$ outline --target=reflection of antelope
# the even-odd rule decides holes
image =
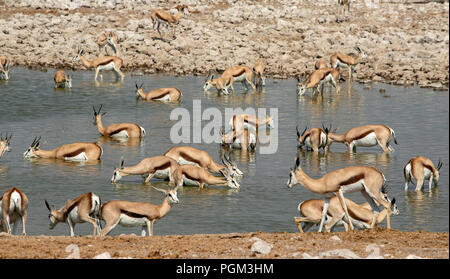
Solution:
[[[54,78],[55,88],[68,88],[68,89],[72,88],[72,75],[66,75],[64,71],[63,70],[59,70],[55,73]]]
[[[142,160],[138,164],[134,166],[124,167],[124,161],[122,158],[120,163],[120,167],[116,168],[111,179],[111,183],[115,183],[123,177],[130,175],[138,175],[147,176],[144,183],[147,184],[153,176],[154,177],[160,179],[168,179],[172,182],[172,172],[178,167],[178,163],[170,157],[164,156],[153,156],[155,157],[146,158]]]
[[[235,163],[228,158],[224,156],[222,157],[222,161],[225,166],[216,163],[208,153],[208,152],[192,147],[188,146],[176,146],[167,151],[164,155],[173,159],[181,165],[186,164],[190,164],[198,166],[207,169],[213,173],[222,174],[225,169],[232,175],[242,175],[243,173],[237,167]]]
[[[51,150],[42,150],[39,148],[40,144],[40,137],[35,139],[25,153],[23,154],[24,158],[37,158],[60,159],[72,161],[90,161],[99,160],[103,152],[102,148],[96,143],[80,142],[69,144],[63,145],[55,149]]]
[[[108,56],[96,57],[90,61],[84,56],[84,50],[81,48],[79,48],[76,55],[72,60],[73,64],[79,60],[88,68],[95,68],[95,73],[94,80],[97,81],[97,77],[100,70],[113,70],[120,76],[122,81],[124,80],[124,75],[120,69],[123,64],[123,59],[119,57],[113,56]]]
[[[14,187],[6,191],[0,198],[0,232],[4,230],[2,223],[2,220],[5,225],[7,234],[11,234],[11,229],[10,224],[13,223],[14,225],[13,230],[15,233],[16,226],[19,216],[21,217],[23,229],[23,235],[26,235],[26,231],[27,211],[29,201],[26,195],[19,189]]]
[[[363,59],[367,57],[367,54],[362,50],[358,47],[354,48],[358,53],[356,56],[352,54],[336,53],[331,56],[331,67],[334,68],[348,68],[348,79],[349,81],[353,81],[353,77],[354,67]]]
[[[417,156],[417,157],[410,159],[404,167],[404,171],[405,185],[404,190],[406,191],[408,188],[408,183],[411,182],[411,178],[414,178],[416,181],[416,186],[415,191],[420,191],[425,180],[429,180],[429,192],[431,189],[432,181],[436,187],[438,184],[439,176],[439,172],[443,164],[440,159],[438,163],[436,168],[433,163],[430,159],[422,156]]]
[[[152,90],[146,93],[143,90],[143,85],[142,83],[139,87],[136,83],[136,92],[137,96],[147,101],[153,101],[174,102],[179,101],[182,95],[182,92],[178,89],[174,87],[161,88]]]
[[[151,18],[153,22],[153,26],[154,30],[156,28],[161,38],[163,40],[163,36],[160,29],[161,26],[165,27],[167,33],[169,26],[173,26],[179,23],[179,21],[184,14],[185,10],[189,7],[185,5],[179,5],[175,7],[178,11],[178,14],[174,16],[169,13],[165,11],[160,9],[154,10],[151,13]],[[174,34],[173,34],[175,37],[175,27],[174,30]]]
[[[349,130],[343,134],[337,134],[333,132],[328,132],[328,145],[330,145],[334,142],[338,142],[346,144],[349,152],[356,152],[356,147],[360,146],[363,147],[369,147],[376,146],[377,144],[381,147],[384,152],[393,152],[394,148],[391,147],[389,143],[392,136],[396,145],[397,141],[394,130],[387,126],[383,125],[365,125],[363,126],[355,127]]]
[[[336,22],[342,22],[343,20],[338,18],[342,15],[345,17],[345,7],[347,7],[347,13],[351,12],[350,11],[350,0],[338,0],[338,5],[337,9]]]
[[[289,179],[287,183],[288,187],[290,188],[299,183],[304,187],[315,193],[325,196],[325,200],[318,232],[322,231],[323,226],[329,205],[330,198],[335,195],[338,197],[341,205],[344,210],[347,221],[350,221],[348,210],[344,198],[344,194],[353,192],[360,191],[369,204],[372,210],[373,217],[370,223],[370,228],[373,228],[376,222],[376,219],[380,211],[377,204],[381,204],[386,208],[390,208],[390,203],[385,197],[383,193],[382,187],[385,187],[385,178],[383,174],[375,168],[367,166],[353,166],[333,171],[326,174],[322,177],[318,179],[313,179],[304,173],[300,165],[298,156],[296,160],[295,168],[291,169]],[[351,230],[353,230],[352,222],[348,222]],[[389,215],[387,221],[390,222]]]
[[[320,223],[324,205],[324,201],[320,199],[311,199],[300,203],[298,206],[299,211],[303,217],[294,217],[294,221],[297,225],[300,232],[306,231],[314,225]],[[349,199],[345,198],[345,202],[348,208],[352,224],[359,229],[368,229],[373,216],[370,206],[367,202],[363,204],[358,204]],[[324,223],[326,232],[330,232],[335,226],[344,226],[346,231],[348,231],[347,223],[344,222],[345,213],[341,206],[338,198],[334,196],[330,198],[330,201],[327,215]],[[389,209],[383,209],[377,216],[375,224],[376,226],[384,221],[388,215],[398,215],[399,211],[394,199],[390,202],[391,206]],[[387,223],[387,229],[391,228],[390,223]],[[385,196],[388,200],[387,195]]]
[[[0,56],[0,77],[4,79],[5,80],[9,80],[9,76],[10,62],[6,56]]]
[[[96,125],[99,133],[103,135],[108,137],[117,138],[144,137],[146,133],[144,128],[137,124],[133,123],[117,123],[104,127],[102,121],[102,116],[107,112],[100,113],[102,108],[102,104],[97,111],[93,105],[94,115],[94,125]]]
[[[7,133],[4,139],[0,133],[0,158],[2,157],[5,152],[9,152],[10,150],[9,146],[12,135],[12,134],[8,136],[8,134]]]
[[[118,37],[116,33],[116,32],[111,31],[107,31],[103,33],[98,37],[96,42],[99,48],[99,50],[100,54],[104,48],[105,49],[107,56],[108,54],[107,48],[105,48],[107,45],[113,49],[114,55],[118,56],[118,47],[117,49]]]
[[[205,185],[226,186],[236,189],[240,188],[240,186],[236,180],[228,172],[228,170],[218,170],[224,176],[214,176],[204,168],[189,164],[184,165],[180,165],[172,174],[174,181],[176,186],[182,186],[184,185],[199,186],[202,190]]]
[[[313,90],[313,94],[316,94],[319,90],[322,95],[323,93],[323,88],[326,83],[331,83],[334,88],[336,89],[336,93],[339,94],[340,90],[338,83],[341,79],[340,77],[340,73],[338,70],[331,68],[324,68],[317,70],[313,71],[302,83],[299,77],[296,77],[297,81],[297,94],[301,96],[305,93],[306,90],[312,88]]]
[[[255,64],[253,68],[254,69],[252,69],[256,76],[255,77],[255,83],[256,87],[266,86],[265,85],[265,80],[264,71],[265,67],[264,63],[260,60],[258,60]]]
[[[147,228],[149,236],[153,236],[153,225],[155,221],[164,217],[171,210],[171,203],[178,203],[179,201],[177,195],[177,188],[166,190],[161,189],[151,186],[155,189],[164,193],[165,198],[161,205],[156,205],[146,202],[133,202],[121,200],[115,200],[109,201],[102,205],[100,213],[101,218],[106,223],[105,228],[101,231],[100,235],[105,236],[118,225],[129,227],[141,226],[142,228],[141,236],[145,236],[145,228]]]
[[[76,224],[88,222],[93,225],[93,234],[95,237],[100,230],[100,224],[98,219],[101,203],[100,197],[92,192],[90,192],[81,195],[73,199],[66,202],[64,206],[59,209],[54,209],[45,199],[45,204],[49,212],[49,229],[52,230],[57,224],[62,222],[67,223],[70,229],[70,236],[74,236],[74,228]]]

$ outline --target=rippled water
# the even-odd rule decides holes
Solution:
[[[298,185],[291,189],[286,188],[289,170],[293,166],[297,151],[295,125],[319,126],[323,123],[332,123],[341,133],[353,127],[373,123],[384,123],[395,130],[400,145],[392,145],[397,150],[390,155],[382,154],[379,147],[359,148],[357,154],[349,155],[344,145],[334,143],[328,155],[299,152],[304,171],[316,179],[329,171],[352,165],[373,165],[383,172],[390,186],[389,196],[397,199],[400,215],[392,217],[392,228],[403,230],[448,231],[449,227],[449,140],[448,136],[449,104],[449,92],[373,84],[370,89],[355,83],[349,91],[343,83],[341,96],[326,92],[323,97],[312,98],[310,92],[300,98],[295,97],[295,79],[276,81],[269,78],[264,92],[245,92],[240,84],[236,85],[237,94],[227,97],[202,93],[203,77],[176,77],[160,75],[144,76],[127,76],[124,83],[120,85],[109,82],[115,80],[112,74],[104,73],[104,81],[96,85],[93,81],[93,72],[73,71],[73,90],[53,90],[53,69],[47,72],[33,71],[22,68],[13,68],[10,82],[0,81],[0,132],[13,132],[11,151],[0,158],[0,192],[13,186],[20,187],[30,199],[27,228],[28,234],[68,235],[69,231],[67,224],[59,224],[51,232],[48,228],[48,212],[44,204],[44,198],[58,209],[67,200],[89,191],[99,194],[103,202],[114,199],[160,203],[164,196],[149,186],[167,187],[167,182],[155,180],[149,185],[143,185],[140,176],[125,177],[116,185],[110,183],[113,168],[118,165],[121,156],[125,157],[125,165],[132,165],[147,157],[162,154],[173,146],[170,140],[170,129],[177,121],[169,120],[170,112],[178,106],[192,111],[193,100],[202,100],[202,109],[217,107],[222,111],[230,107],[278,108],[278,126],[279,143],[277,153],[268,155],[232,153],[232,158],[245,173],[239,191],[212,186],[203,190],[193,187],[186,187],[179,192],[180,204],[175,205],[167,216],[155,223],[154,234],[168,234],[216,233],[262,231],[297,231],[292,217],[298,216],[297,205],[303,200],[321,197]],[[83,164],[46,160],[24,160],[22,154],[36,136],[42,136],[43,149],[52,149],[63,144],[79,141],[100,142],[105,151],[99,164]],[[425,185],[421,192],[403,191],[403,167],[409,159],[420,154],[430,158],[436,163],[440,157],[444,160],[439,186],[430,192]],[[92,105],[101,105],[107,113],[103,123],[137,122],[147,130],[148,135],[143,142],[129,142],[125,144],[101,138],[93,123]],[[183,100],[178,104],[136,101],[135,82],[144,83],[144,89],[174,86],[183,91]],[[220,145],[213,143],[192,145],[207,151],[218,162],[220,158]],[[140,229],[117,227],[111,234],[140,233]],[[90,224],[79,224],[75,229],[76,234],[90,234]],[[365,201],[358,192],[345,195],[358,202]],[[387,89],[385,93],[380,93],[379,88]]]

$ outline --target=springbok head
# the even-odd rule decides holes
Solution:
[[[301,95],[305,94],[306,90],[306,83],[305,83],[300,80],[300,76],[296,76],[297,84],[297,94],[301,96]]]
[[[361,58],[367,58],[367,54],[362,50],[358,47],[355,47],[355,50],[359,53],[361,54]]]
[[[72,88],[72,75],[67,75],[65,79],[65,88],[69,88],[68,89]]]
[[[94,116],[93,115],[94,120],[93,125],[97,125],[97,123],[101,121],[101,117],[105,115],[107,113],[105,112],[101,113],[102,106],[101,104],[97,112],[96,108],[95,110],[95,106],[93,106]]]
[[[435,185],[438,185],[439,175],[440,169],[442,168],[443,164],[443,163],[440,158],[436,167],[436,170],[433,175],[433,181]]]
[[[308,128],[309,127],[305,126],[304,130],[300,133],[298,129],[298,126],[296,126],[297,135],[298,139],[298,147],[303,147],[304,143],[305,137],[304,135]]]
[[[59,222],[63,222],[64,217],[62,212],[60,210],[56,210],[52,205],[51,207],[47,201],[48,200],[44,200],[46,206],[49,211],[49,216],[48,214],[49,222],[49,229],[52,230]]]
[[[80,57],[84,55],[84,51],[82,47],[78,46],[77,53],[74,57],[73,56],[72,63],[73,63],[77,62],[80,58]]]
[[[5,80],[9,80],[9,75],[10,65],[8,61],[3,67],[2,71],[1,72],[1,77]]]
[[[119,167],[115,168],[113,174],[112,178],[111,179],[111,183],[115,183],[121,179],[122,177],[120,173],[120,172],[123,168],[124,162],[124,160],[122,156]]]
[[[396,203],[395,197],[391,200],[388,196],[388,185],[385,183],[384,183],[381,189],[381,197],[390,204],[390,208],[388,209],[391,213],[393,215],[399,215],[399,210]],[[378,204],[377,205],[378,207]]]
[[[213,85],[214,74],[210,72],[208,72],[208,74],[205,80],[203,88],[204,92],[208,91]]]
[[[170,188],[167,190],[162,189],[152,186],[152,188],[154,188],[156,190],[164,193],[166,197],[168,197],[170,203],[179,203],[179,198],[178,200],[177,194],[178,186],[174,187],[175,188]]]
[[[300,164],[299,159],[297,156],[295,163],[295,167],[293,168],[291,168],[289,175],[289,180],[287,181],[287,185],[290,189],[291,188],[295,185],[299,183],[298,182],[296,178],[296,172]]]
[[[8,134],[7,133],[4,139],[0,133],[0,157],[2,157],[5,152],[10,152],[9,144],[12,136],[12,134],[8,136]]]
[[[40,142],[41,137],[37,138],[36,136],[29,148],[24,152],[23,157],[26,158],[36,158],[40,157],[35,152],[39,150]]]
[[[142,95],[140,94],[144,94],[143,89],[143,87],[144,83],[142,83],[139,87],[137,83],[135,83],[136,90],[136,94],[138,98],[139,97]]]
[[[228,156],[222,155],[222,162],[226,167],[228,171],[233,177],[237,175],[240,176],[244,175],[242,171],[238,169],[237,165],[233,162],[231,161],[229,155]]]
[[[117,36],[113,32],[109,32],[107,36],[107,43],[113,50],[115,55],[117,55],[117,48],[116,44],[117,40]]]

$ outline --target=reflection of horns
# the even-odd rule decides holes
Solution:
[[[120,163],[120,169],[122,169],[124,164],[124,159],[122,155]]]

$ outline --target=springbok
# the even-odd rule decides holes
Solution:
[[[265,85],[265,80],[264,71],[265,67],[264,63],[260,60],[258,60],[253,67],[253,69],[252,69],[255,74],[255,83],[256,87],[264,87]]]
[[[106,114],[106,112],[101,113],[102,106],[101,104],[97,112],[93,105],[94,115],[94,122],[93,124],[97,126],[98,132],[104,136],[108,137],[117,138],[129,138],[134,137],[138,138],[143,137],[146,135],[145,129],[139,125],[134,123],[124,123],[112,124],[108,126],[104,127],[102,123],[102,116]]]
[[[331,67],[336,69],[337,68],[348,68],[348,79],[349,81],[353,81],[353,77],[354,67],[363,59],[367,57],[367,54],[362,50],[358,47],[354,48],[358,53],[356,56],[353,54],[336,53],[332,55],[330,60],[331,62]]]
[[[343,20],[338,18],[342,15],[344,18],[345,16],[345,7],[347,7],[347,13],[351,12],[350,11],[350,0],[337,0],[338,4],[337,10],[336,21],[337,22],[342,22]]]
[[[182,92],[178,89],[174,87],[161,88],[152,90],[146,93],[143,90],[143,83],[139,86],[135,83],[136,88],[136,92],[137,96],[147,101],[153,101],[174,102],[179,101],[182,95]]]
[[[232,176],[237,175],[243,175],[243,172],[237,168],[237,165],[228,158],[226,156],[222,156],[222,162],[224,165],[217,164],[207,152],[193,147],[187,146],[176,146],[167,151],[164,155],[173,159],[180,165],[186,164],[190,164],[198,166],[207,169],[212,172],[218,174],[222,174],[226,169]]]
[[[97,81],[98,74],[100,70],[113,70],[120,76],[122,81],[124,80],[124,75],[120,70],[123,64],[123,59],[119,57],[113,56],[107,56],[97,57],[89,61],[84,55],[84,50],[81,48],[79,48],[76,55],[72,60],[73,64],[74,63],[80,60],[85,67],[90,68],[95,68],[95,73],[94,80]]]
[[[7,234],[11,234],[11,229],[10,224],[14,224],[13,227],[13,232],[15,232],[17,222],[20,215],[22,223],[23,229],[23,235],[26,235],[27,207],[28,208],[29,201],[27,197],[20,189],[14,187],[7,190],[0,198],[0,231],[4,230],[2,223],[2,220],[5,225]]]
[[[229,174],[227,170],[223,171],[219,170],[223,176],[214,176],[204,168],[189,164],[181,165],[172,173],[172,175],[176,186],[181,186],[185,185],[194,186],[198,186],[201,190],[205,185],[226,186],[236,189],[241,188],[236,179]]]
[[[90,161],[99,160],[104,150],[96,143],[82,142],[78,142],[70,144],[63,145],[55,149],[51,150],[43,150],[39,148],[41,136],[40,138],[35,138],[29,148],[23,154],[24,158],[38,158],[61,159],[71,161]]]
[[[439,172],[443,164],[440,159],[438,163],[436,168],[432,161],[428,158],[421,156],[417,156],[417,157],[410,159],[404,167],[404,174],[405,182],[404,191],[408,190],[408,183],[411,182],[411,178],[414,178],[416,181],[416,186],[415,190],[416,192],[421,190],[424,181],[429,180],[429,191],[431,191],[432,181],[436,188],[438,184],[439,176]]]
[[[0,56],[0,77],[4,79],[5,80],[9,80],[10,60],[5,56]]]
[[[301,148],[304,146],[308,149],[312,149],[314,152],[318,152],[321,147],[324,151],[328,151],[329,145],[327,144],[328,134],[332,127],[324,127],[322,124],[322,128],[312,128],[308,130],[307,125],[301,133],[299,131],[297,126],[296,128],[298,140],[298,147]]]
[[[113,51],[115,56],[119,55],[118,54],[118,47],[117,49],[118,37],[115,31],[105,31],[97,38],[96,42],[99,48],[99,52],[101,55],[101,53],[104,48],[108,56],[108,52],[106,47],[107,45],[112,48]]]
[[[72,75],[66,75],[64,71],[63,70],[59,70],[55,73],[54,78],[55,88],[68,88],[68,89],[72,88]]]
[[[174,16],[167,12],[167,11],[160,9],[153,10],[150,15],[153,23],[153,28],[155,29],[156,28],[162,40],[163,39],[164,39],[160,29],[161,26],[165,26],[166,32],[168,31],[169,25],[174,26],[174,25],[179,23],[179,21],[184,14],[186,9],[188,9],[188,6],[184,5],[179,5],[175,7],[177,8],[178,14]],[[174,29],[173,36],[175,36],[175,27]]]
[[[349,152],[356,152],[356,147],[370,147],[378,145],[382,148],[383,152],[391,152],[396,151],[388,144],[392,136],[396,145],[398,143],[395,134],[394,130],[387,126],[383,125],[373,124],[369,124],[371,125],[366,125],[352,128],[343,134],[337,134],[333,132],[328,132],[328,145],[330,145],[334,142],[338,142],[346,144]]]
[[[54,209],[54,207],[49,205],[46,199],[45,204],[49,212],[49,229],[51,230],[59,223],[67,223],[70,229],[70,236],[74,236],[74,229],[75,225],[87,222],[93,225],[93,235],[96,236],[100,231],[100,222],[98,218],[100,210],[101,204],[101,200],[99,196],[91,192],[80,195],[72,200],[68,200],[61,209]]]
[[[155,189],[164,193],[165,197],[164,201],[159,206],[146,202],[134,202],[119,200],[115,200],[109,201],[102,205],[100,213],[101,219],[105,221],[106,225],[99,235],[105,236],[118,225],[129,227],[142,226],[141,236],[145,236],[145,228],[147,228],[149,236],[153,236],[153,225],[155,221],[164,217],[171,209],[171,203],[178,203],[179,201],[177,195],[177,187],[167,190],[160,189],[152,186]]]
[[[111,183],[115,183],[123,177],[130,175],[139,175],[143,176],[148,175],[144,183],[147,184],[153,176],[154,177],[160,179],[168,179],[172,182],[172,172],[178,167],[178,163],[173,159],[169,157],[165,156],[153,156],[155,157],[146,158],[140,161],[137,165],[128,167],[124,167],[124,162],[123,158],[121,159],[120,166],[114,169],[113,175],[111,179]]]
[[[316,60],[315,65],[315,70],[327,68],[329,68],[329,66],[325,59],[321,57],[320,57]]]
[[[296,160],[295,168],[291,169],[289,179],[286,185],[290,188],[299,183],[304,187],[315,193],[323,195],[325,200],[318,232],[322,231],[323,226],[329,205],[330,198],[334,195],[338,196],[341,205],[344,210],[347,222],[350,220],[348,210],[344,198],[344,194],[360,191],[369,204],[373,213],[373,217],[370,224],[370,228],[374,227],[379,211],[377,204],[383,205],[386,209],[390,208],[390,204],[382,192],[382,187],[385,186],[385,177],[380,171],[373,167],[367,166],[353,166],[333,171],[326,174],[322,177],[318,179],[314,179],[305,174],[300,165],[298,156]],[[353,230],[352,222],[348,222],[350,229]],[[389,216],[387,216],[387,222],[390,222]]]
[[[319,90],[322,95],[325,83],[329,83],[336,89],[336,93],[339,94],[340,92],[340,88],[338,84],[342,79],[338,70],[331,68],[323,68],[314,71],[302,82],[300,81],[300,77],[296,75],[297,83],[297,94],[301,96],[307,91],[305,90],[312,88],[313,90],[313,94],[316,94]]]
[[[272,128],[270,129],[274,129],[273,116],[269,116],[264,118],[259,118],[254,115],[248,114],[235,114],[229,121],[229,125],[233,128],[231,129],[239,131],[242,129],[249,129],[253,132],[256,133],[260,125],[261,126],[266,125],[266,126]]]
[[[221,129],[221,145],[228,148],[238,149],[251,151],[255,150],[257,142],[257,137],[254,133],[247,129],[243,129],[239,130],[235,129],[225,133]]]
[[[241,82],[247,89],[249,83],[254,91],[256,88],[252,81],[253,77],[253,71],[247,66],[243,65],[239,65],[226,69],[218,79],[214,83],[214,75],[208,73],[208,76],[203,87],[204,92],[208,91],[213,85],[214,85],[220,94],[221,90],[223,93],[228,94],[228,87],[231,87],[232,92],[235,93],[234,86],[234,82]]]
[[[2,157],[5,152],[10,152],[10,148],[9,147],[10,141],[12,137],[12,134],[9,135],[9,137],[7,133],[4,139],[0,133],[0,158]]]
[[[320,223],[321,217],[323,211],[324,203],[323,199],[311,199],[300,203],[298,206],[299,211],[303,217],[294,217],[294,220],[300,232],[305,232],[314,225]],[[369,203],[358,204],[349,199],[345,198],[352,224],[359,229],[369,229],[373,215]],[[330,202],[326,219],[324,222],[326,232],[330,232],[335,227],[344,226],[345,230],[348,231],[348,227],[346,222],[344,222],[345,213],[343,210],[337,197],[334,196],[330,198]],[[375,224],[376,226],[384,221],[388,215],[398,215],[399,211],[396,203],[395,198],[390,202],[391,206],[389,209],[383,209],[377,216]],[[391,228],[390,223],[387,223],[387,229]]]

